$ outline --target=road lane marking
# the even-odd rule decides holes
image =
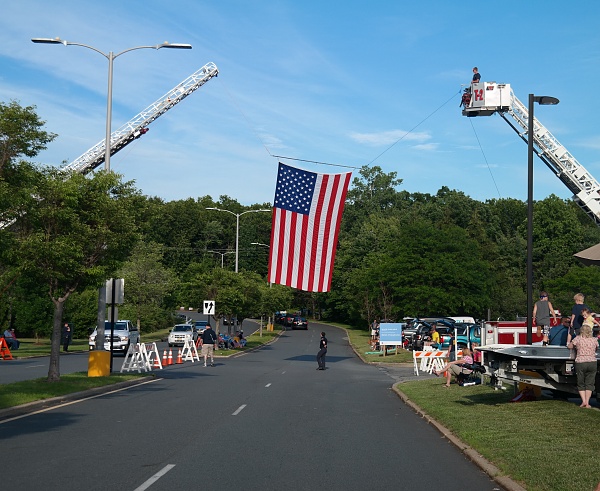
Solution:
[[[58,405],[50,407],[45,408],[40,410],[6,419],[0,421],[0,425],[6,423],[17,420],[34,415],[39,414],[53,410],[86,401],[107,395],[112,394],[132,388],[162,380],[162,378],[158,378],[156,379],[143,382],[100,394],[95,395],[72,401],[68,402]]]
[[[162,469],[151,477],[140,486],[133,491],[143,491],[150,487],[153,484],[173,468],[176,466],[173,464],[168,464]]]
[[[231,415],[236,416],[246,407],[246,404],[241,405],[233,414]]]
[[[26,368],[32,368],[45,366],[47,365],[39,364],[38,365],[34,365],[25,367]]]
[[[268,383],[265,387],[267,388],[271,386],[271,383]]]

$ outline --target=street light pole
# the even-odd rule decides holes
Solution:
[[[541,105],[555,105],[559,103],[559,99],[548,96],[536,96],[533,94],[529,94],[528,107],[528,182],[527,205],[527,263],[526,267],[527,281],[527,344],[532,345],[533,305],[533,173],[534,151],[533,141],[534,129],[534,106],[536,102]]]
[[[96,48],[85,44],[67,41],[58,38],[32,38],[31,41],[35,43],[50,44],[62,44],[65,46],[71,45],[78,46],[90,49],[104,56],[108,61],[108,78],[107,101],[106,133],[105,140],[105,170],[110,173],[111,141],[112,99],[113,85],[113,67],[114,59],[121,55],[130,51],[141,49],[159,49],[163,48],[176,49],[192,49],[191,44],[171,43],[167,42],[152,46],[139,46],[127,49],[116,54],[111,51],[107,54]]]
[[[252,242],[251,245],[254,245],[266,247],[268,249],[270,249],[270,246],[267,244],[256,242]],[[269,281],[268,283],[270,288],[272,288],[272,283]]]
[[[208,252],[212,252],[220,255],[221,257],[221,267],[223,270],[224,264],[224,257],[226,254],[230,254],[234,252],[235,251],[228,251],[224,253],[222,253],[218,251],[213,250],[209,250]]]
[[[222,209],[215,207],[208,207],[205,209],[216,211],[225,212],[236,216],[236,240],[235,255],[236,253],[235,260],[235,272],[238,273],[239,253],[239,220],[240,216],[248,213],[265,212],[270,212],[273,210],[267,209],[256,209],[248,210],[238,214],[233,212],[229,210]]]

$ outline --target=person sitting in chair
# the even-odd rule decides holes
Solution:
[[[449,387],[451,382],[452,375],[456,375],[457,379],[460,375],[470,375],[474,371],[470,368],[473,364],[473,358],[471,352],[468,348],[462,348],[463,357],[460,359],[448,362],[442,369],[432,371],[438,377],[446,371],[446,383],[443,387]]]

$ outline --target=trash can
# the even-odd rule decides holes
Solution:
[[[110,376],[110,357],[111,355],[110,351],[98,350],[99,351],[94,350],[89,352],[88,371],[88,377],[93,377]]]

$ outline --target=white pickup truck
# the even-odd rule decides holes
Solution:
[[[114,322],[114,326],[112,342],[113,348],[113,353],[121,352],[124,356],[129,348],[130,344],[135,344],[140,342],[140,335],[136,325],[128,320],[119,320]],[[104,344],[104,349],[110,352],[111,346],[111,321],[105,321]],[[94,350],[96,345],[97,329],[95,329],[89,338],[89,349]]]

